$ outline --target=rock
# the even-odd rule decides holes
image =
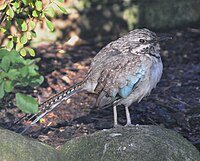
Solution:
[[[133,161],[131,160],[138,161],[200,161],[200,155],[197,149],[189,142],[181,136],[175,132],[167,129],[162,128],[158,126],[134,126],[130,127],[122,127],[106,130],[101,131],[93,134],[74,139],[66,143],[59,151],[49,146],[34,140],[25,137],[21,135],[8,130],[0,129],[0,160],[5,161]]]
[[[0,128],[0,161],[61,161],[61,157],[62,158],[59,152],[53,148],[49,146],[39,142],[25,137],[19,134],[3,129]]]
[[[64,156],[64,159],[70,161],[200,161],[200,155],[197,149],[188,141],[180,135],[173,131],[157,126],[133,126],[131,127],[123,127],[115,128],[98,132],[91,135],[86,136],[74,139],[68,142],[60,149]]]

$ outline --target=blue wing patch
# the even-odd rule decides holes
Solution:
[[[133,77],[133,75],[129,75],[127,81],[128,81],[127,85],[122,88],[119,89],[119,95],[124,98],[128,97],[130,95],[134,89],[134,87],[138,84],[145,73],[143,66],[142,65]]]

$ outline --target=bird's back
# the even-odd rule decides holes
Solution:
[[[89,92],[93,92],[97,93],[100,91],[98,91],[100,84],[98,83],[103,81],[104,79],[105,81],[104,77],[107,78],[107,82],[109,80],[107,77],[109,73],[113,75],[118,69],[116,68],[119,68],[119,64],[123,65],[129,59],[127,55],[131,56],[132,57],[134,55],[129,55],[130,54],[129,50],[130,45],[126,38],[126,36],[124,36],[108,44],[98,52],[96,56],[93,59],[89,70],[85,79],[86,83],[86,87],[85,87]]]

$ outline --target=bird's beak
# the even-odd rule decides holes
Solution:
[[[164,41],[172,39],[172,37],[166,36],[161,36],[157,38],[157,41],[161,42],[159,41]]]

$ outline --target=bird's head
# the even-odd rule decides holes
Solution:
[[[171,37],[167,37],[161,36],[163,37],[158,37],[155,33],[147,29],[136,29],[132,31],[128,34],[130,45],[132,46],[131,51],[132,54],[147,54],[156,58],[160,58],[160,47],[159,42],[165,40],[171,39]]]

